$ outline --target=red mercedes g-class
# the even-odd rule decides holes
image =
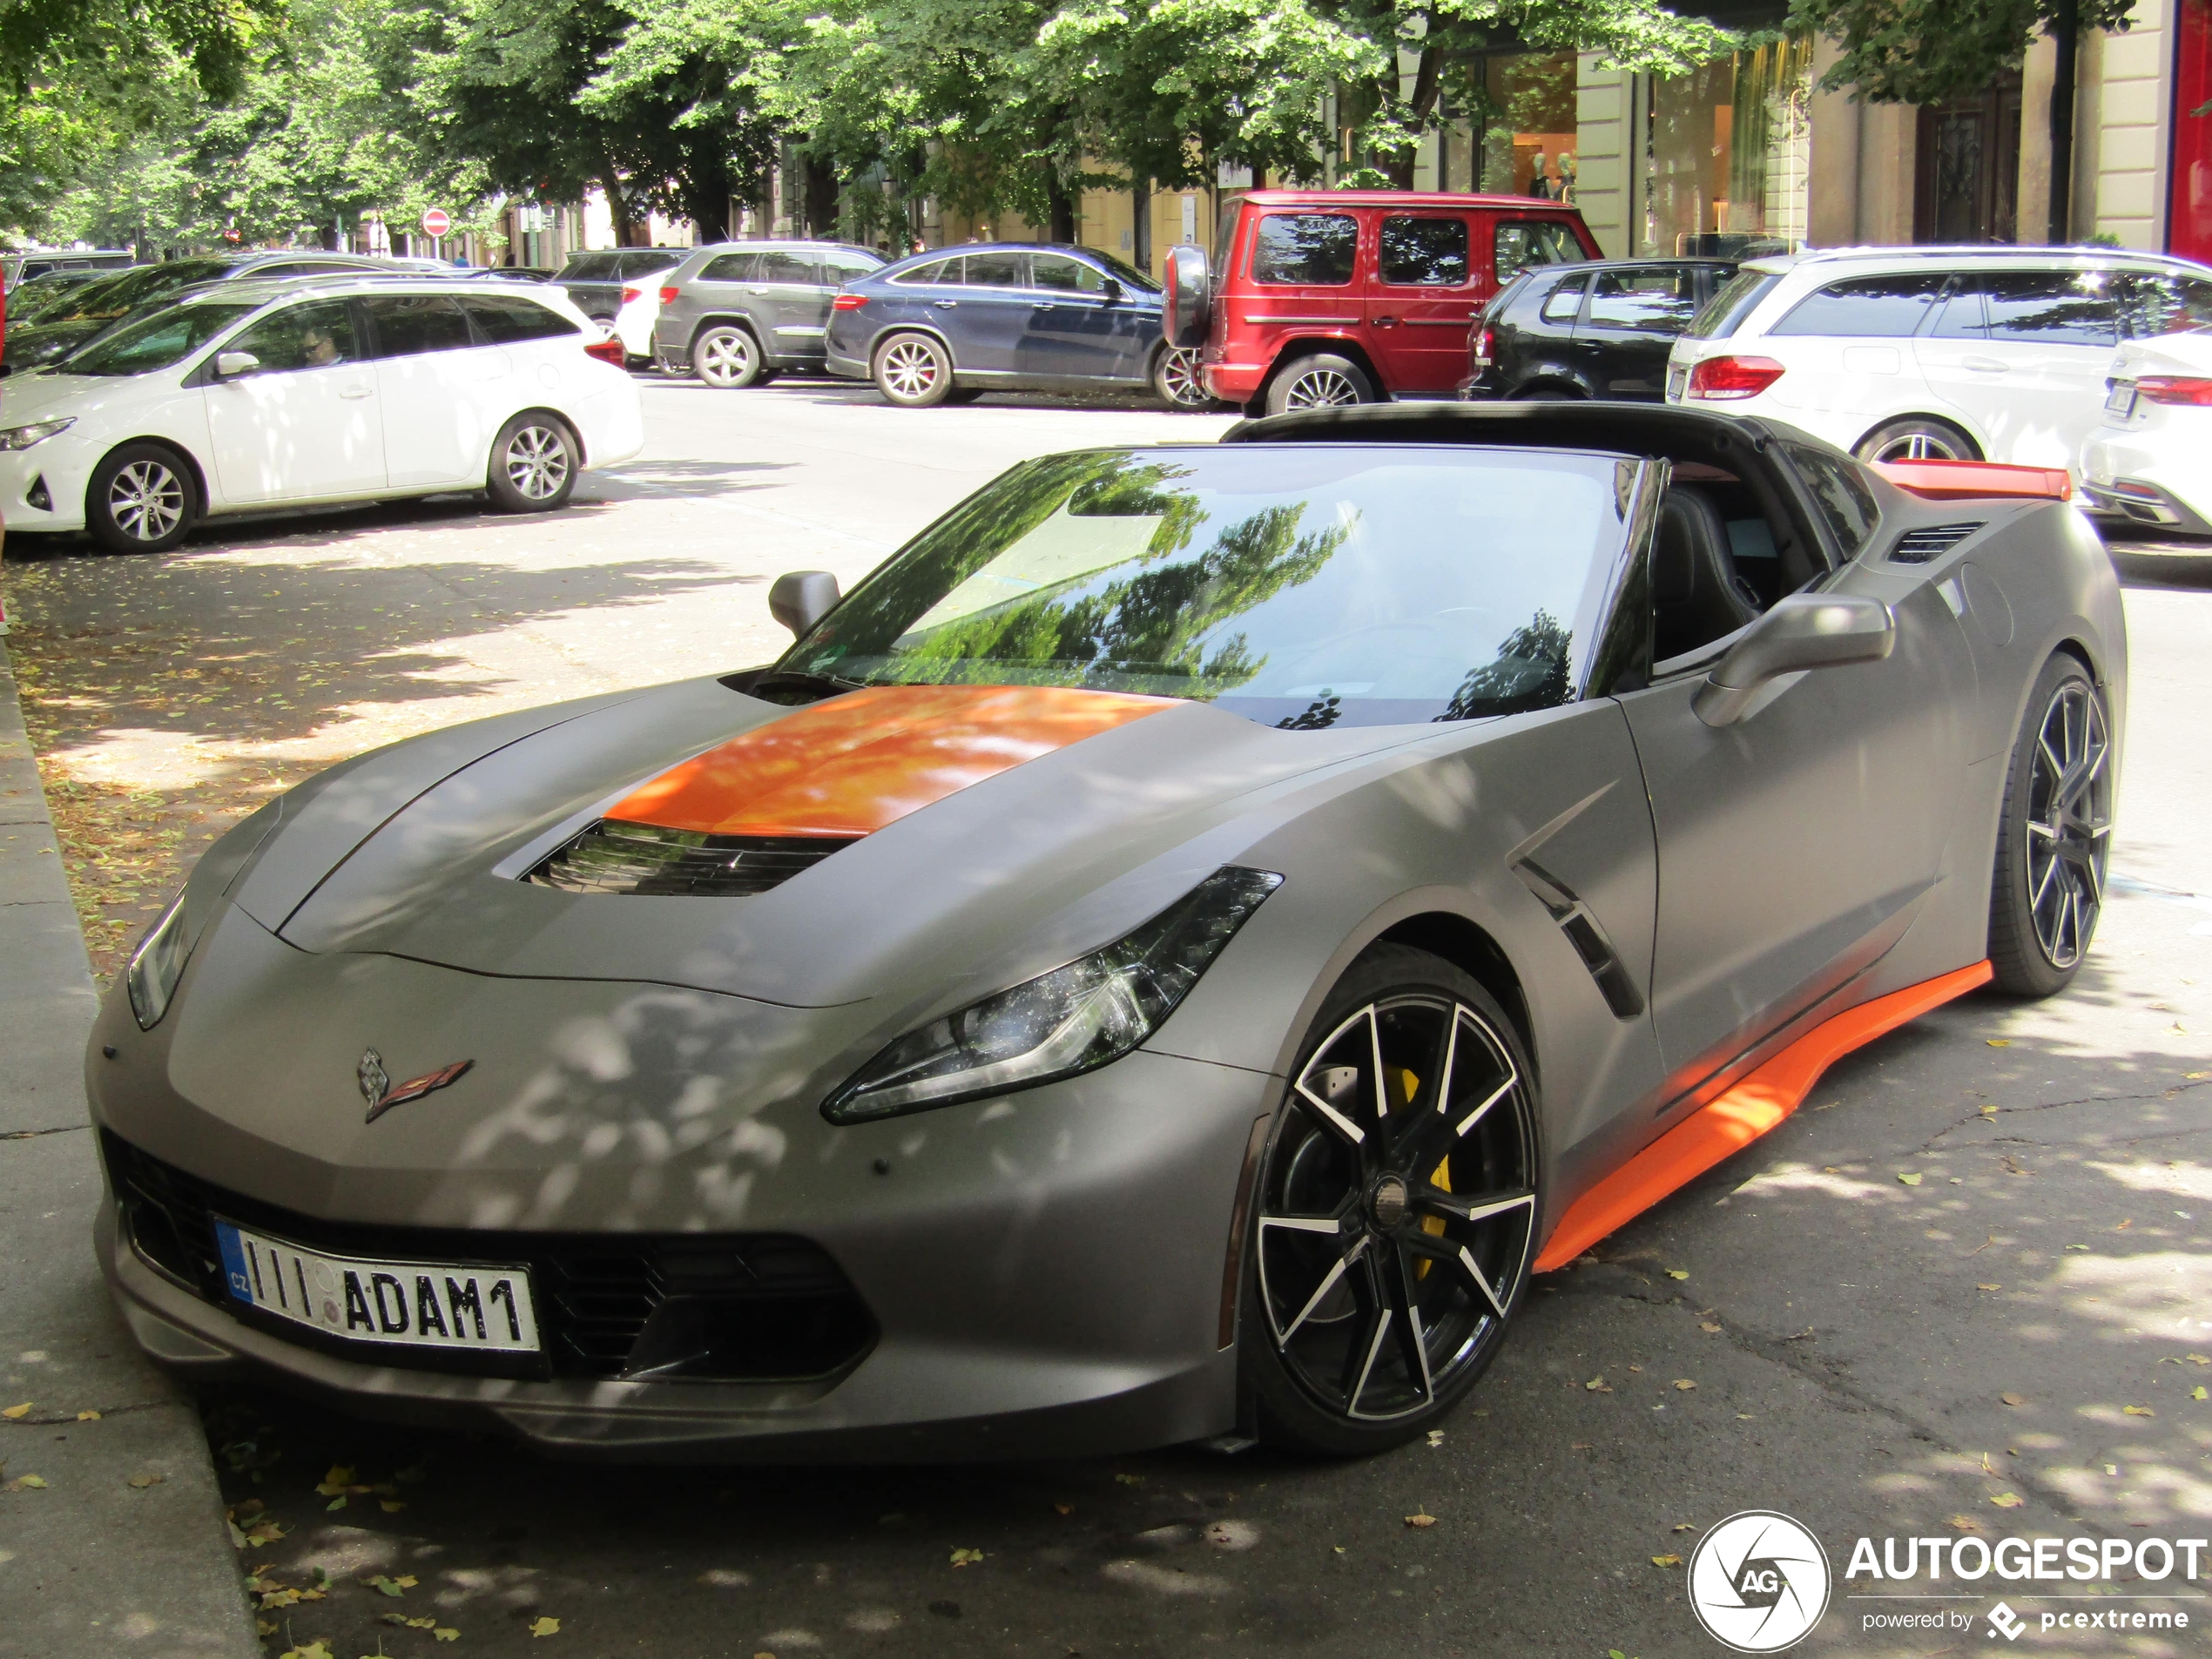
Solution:
[[[1178,347],[1201,348],[1201,375],[1211,395],[1258,413],[1373,401],[1407,393],[1450,395],[1464,374],[1468,328],[1487,300],[1525,267],[1602,257],[1576,208],[1541,199],[1384,191],[1263,190],[1243,198],[1226,211],[1212,261],[1197,246],[1177,246],[1169,258],[1169,337]]]

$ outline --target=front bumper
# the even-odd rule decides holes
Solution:
[[[26,533],[79,530],[84,527],[84,494],[91,464],[74,453],[80,447],[69,442],[67,433],[24,450],[0,452],[0,518],[10,530]]]
[[[316,1035],[260,1062],[328,1082],[329,1115],[309,1096],[275,1101],[277,1072],[209,1055],[223,1035],[191,1023],[197,961],[164,1022],[140,1034],[118,994],[108,999],[87,1055],[95,1123],[185,1175],[340,1231],[436,1229],[442,1243],[414,1258],[449,1261],[457,1228],[482,1241],[475,1260],[513,1259],[523,1230],[621,1251],[646,1231],[714,1244],[714,1228],[802,1238],[824,1251],[865,1305],[876,1338],[858,1362],[824,1376],[770,1380],[641,1379],[618,1359],[601,1373],[494,1377],[410,1368],[405,1350],[292,1340],[165,1269],[128,1237],[123,1204],[111,1188],[95,1235],[104,1272],[133,1334],[152,1357],[185,1372],[260,1373],[371,1417],[496,1429],[563,1455],[764,1461],[867,1460],[1097,1455],[1204,1438],[1234,1426],[1236,1364],[1220,1325],[1231,1211],[1251,1124],[1272,1105],[1273,1080],[1255,1072],[1140,1050],[1090,1075],[995,1100],[844,1129],[823,1122],[813,1097],[699,1114],[711,1091],[653,1074],[639,1021],[676,1015],[685,1031],[733,1019],[743,1046],[774,1045],[817,1014],[631,984],[497,981],[415,964],[287,954],[293,980],[327,977],[352,995],[341,1042],[357,1053],[361,1026],[391,1029],[392,984],[421,1012],[430,1044],[476,1030],[475,1078],[364,1127],[348,1067],[331,1076]],[[590,1032],[626,1031],[634,1071],[569,1092],[549,1076],[548,1054]],[[204,1108],[171,1082],[218,1071],[229,1077],[225,1106]],[[238,1042],[259,1053],[270,1034],[269,1013],[202,989],[257,1031]],[[774,1091],[771,1080],[725,1077],[724,1100]],[[194,949],[208,954],[222,917]]]

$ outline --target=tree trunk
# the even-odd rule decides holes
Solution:
[[[1387,169],[1394,188],[1410,191],[1413,186],[1422,135],[1436,107],[1440,93],[1440,60],[1436,47],[1424,47],[1417,70],[1414,85],[1407,105],[1408,125],[1414,135],[1411,144],[1391,155]]]
[[[2047,241],[2057,246],[2071,242],[2070,204],[2073,168],[2078,53],[2077,0],[2060,0],[2049,28],[2055,46],[2055,58],[2049,109],[2050,179]]]
[[[803,158],[801,211],[807,236],[819,239],[834,236],[837,228],[839,198],[838,182],[832,165],[810,154]]]
[[[1077,240],[1076,203],[1056,165],[1048,162],[1046,179],[1049,222],[1047,239],[1055,243],[1074,244]]]
[[[600,182],[607,201],[617,246],[623,247],[637,246],[637,230],[630,202],[626,197],[618,173],[610,165],[601,175]]]

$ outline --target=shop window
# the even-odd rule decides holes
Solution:
[[[1483,63],[1482,95],[1470,116],[1480,139],[1468,153],[1468,189],[1574,202],[1577,181],[1578,119],[1576,100],[1577,59],[1573,52],[1494,54]],[[1460,168],[1448,145],[1445,154],[1456,186]]]
[[[1791,250],[1804,239],[1808,209],[1811,39],[1809,35],[1789,37],[1699,66],[1683,76],[1655,78],[1650,84],[1646,152],[1645,209],[1638,251],[1649,253],[1743,258]]]

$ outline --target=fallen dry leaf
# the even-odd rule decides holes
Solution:
[[[1601,1376],[1593,1379],[1583,1385],[1586,1391],[1592,1392],[1613,1392]]]
[[[542,1637],[557,1634],[561,1627],[558,1618],[549,1616],[541,1616],[531,1623],[529,1628],[533,1636]]]
[[[1664,1568],[1680,1565],[1683,1558],[1676,1554],[1663,1554],[1650,1557],[1651,1563],[1655,1566]]]
[[[1665,1276],[1675,1280],[1686,1280],[1689,1276],[1687,1270],[1675,1269],[1665,1270]]]
[[[1993,1496],[1989,1501],[1993,1506],[2005,1508],[2020,1507],[2026,1501],[2017,1494],[2008,1491]]]
[[[1672,1531],[1677,1533],[1689,1532],[1695,1530],[1695,1523],[1677,1523],[1671,1527]]]
[[[2200,1385],[2193,1389],[2190,1396],[2193,1399],[2202,1400],[2208,1399],[2208,1391],[2205,1386]]]
[[[455,1627],[435,1627],[432,1633],[435,1640],[442,1642],[457,1641],[461,1634]]]
[[[1123,1473],[1118,1473],[1113,1477],[1117,1483],[1131,1487],[1141,1487],[1144,1485],[1144,1477],[1136,1474]]]
[[[40,1490],[48,1488],[48,1481],[34,1473],[14,1478],[0,1487],[1,1491]]]
[[[1984,1530],[1980,1522],[1971,1515],[1959,1514],[1951,1517],[1949,1523],[1955,1529],[1966,1533],[1979,1533]]]
[[[1437,1518],[1424,1512],[1404,1517],[1405,1524],[1409,1527],[1418,1529],[1426,1529],[1437,1525]]]
[[[1994,1283],[1979,1283],[1976,1288],[1980,1291],[1995,1291],[2001,1289],[2001,1285]]]
[[[1921,1184],[1924,1177],[1921,1172],[1900,1172],[1896,1177],[1900,1184],[1915,1187]]]
[[[28,1401],[0,1409],[0,1417],[10,1420],[19,1420],[26,1416],[33,1408],[35,1402]]]
[[[380,1507],[384,1514],[396,1514],[408,1508],[407,1501],[390,1499],[380,1500]]]
[[[132,1488],[144,1489],[163,1483],[166,1476],[158,1473],[146,1472],[131,1476],[126,1483]]]
[[[950,1564],[956,1568],[983,1561],[986,1554],[979,1548],[956,1548],[951,1551]]]
[[[2123,1414],[2137,1417],[2151,1418],[2155,1416],[2155,1412],[2150,1407],[2141,1406],[2128,1406],[2123,1408]]]
[[[2191,1363],[2202,1366],[2212,1366],[2212,1356],[2192,1352],[2185,1357]]]
[[[2000,1401],[2007,1406],[2017,1406],[2027,1404],[2027,1399],[2023,1395],[2011,1392],[2006,1392],[2000,1394]]]
[[[1445,1432],[1440,1429],[1433,1429],[1427,1432],[1427,1444],[1432,1447],[1442,1446],[1445,1439]]]
[[[1075,1507],[1072,1504],[1057,1502],[1052,1506],[1057,1513],[1063,1516],[1072,1514]]]
[[[80,1410],[77,1414],[77,1421],[83,1422],[101,1420],[103,1414],[97,1410]]]
[[[1688,1392],[1694,1391],[1697,1386],[1694,1380],[1688,1379],[1676,1379],[1672,1384],[1673,1388],[1679,1392]]]
[[[287,1650],[279,1659],[334,1659],[327,1638],[319,1638]]]
[[[1718,1323],[1708,1321],[1701,1321],[1700,1329],[1706,1333],[1718,1333],[1723,1330],[1723,1326]]]

